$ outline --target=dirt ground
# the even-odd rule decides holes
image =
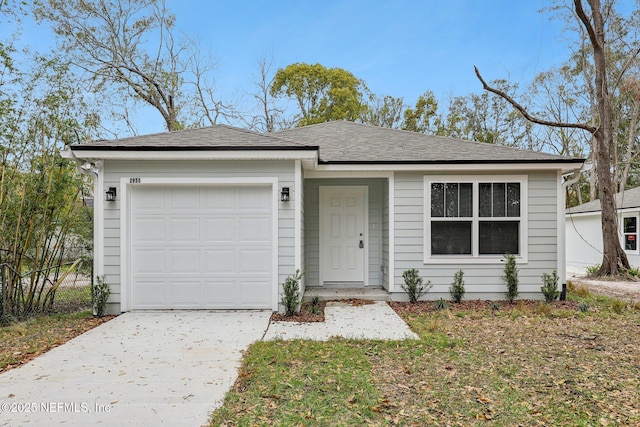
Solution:
[[[567,279],[575,284],[584,286],[590,291],[595,294],[610,296],[627,300],[640,301],[640,281],[632,282],[628,282],[608,281],[600,279],[598,280],[589,279],[584,271],[576,268],[567,268]]]

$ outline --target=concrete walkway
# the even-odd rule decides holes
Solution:
[[[94,425],[117,426],[198,426],[206,424],[209,413],[222,403],[225,394],[235,381],[243,352],[249,344],[260,339],[265,332],[271,312],[267,311],[219,312],[178,311],[174,312],[142,312],[126,313],[48,352],[25,365],[0,375],[0,426],[41,425],[87,426]]]
[[[0,374],[0,426],[39,425],[87,426],[92,425],[117,426],[205,426],[210,413],[222,404],[225,395],[235,382],[243,353],[250,344],[261,339],[296,338],[323,340],[338,336],[349,338],[384,339],[417,338],[385,302],[370,305],[352,306],[342,303],[328,303],[324,323],[306,324],[286,322],[269,322],[271,311],[177,311],[125,313],[48,352],[25,365]]]
[[[372,304],[367,304],[359,306],[352,306],[346,303],[338,302],[328,302],[325,308],[325,322],[309,323],[285,322],[272,322],[264,339],[269,340],[281,339],[285,340],[300,339],[307,339],[325,341],[333,337],[339,337],[357,339],[390,340],[418,339],[418,337],[386,302],[377,301]]]

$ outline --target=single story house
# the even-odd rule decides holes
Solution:
[[[318,287],[351,288],[374,287],[386,290],[390,299],[407,299],[402,287],[404,270],[416,268],[434,286],[425,298],[449,298],[449,287],[457,270],[464,269],[467,299],[504,299],[505,286],[502,280],[505,252],[517,255],[521,298],[540,298],[541,274],[564,270],[564,204],[563,177],[580,169],[584,160],[444,137],[434,136],[341,121],[334,121],[265,135],[224,125],[73,145],[63,154],[77,161],[80,170],[95,177],[95,272],[111,285],[109,312],[151,309],[281,309],[282,282],[298,270],[304,271],[303,290]]]
[[[603,249],[601,219],[601,200],[597,199],[566,210],[566,231],[567,265],[579,267],[586,267],[600,265],[602,261]],[[640,219],[640,186],[616,194],[618,229],[621,246],[626,253],[632,266],[640,267],[640,247],[638,243],[638,226]]]

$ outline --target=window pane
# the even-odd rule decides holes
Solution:
[[[493,217],[505,217],[505,204],[506,196],[505,183],[493,183]]]
[[[625,250],[631,251],[635,251],[637,248],[637,243],[636,236],[635,234],[625,235]]]
[[[507,183],[507,217],[520,217],[520,183]]]
[[[445,189],[446,217],[458,217],[458,184],[454,183],[445,183]]]
[[[492,185],[489,183],[479,183],[479,217],[492,217]]]
[[[519,254],[519,221],[480,221],[479,226],[479,254],[493,254],[502,255],[507,253],[512,254]]]
[[[625,217],[624,220],[624,233],[636,233],[637,229],[636,217]]]
[[[432,221],[431,226],[431,255],[456,255],[460,254],[471,255],[471,221]]]
[[[431,217],[444,217],[444,183],[431,183]]]
[[[472,217],[473,213],[472,204],[472,183],[460,183],[459,186],[459,217]]]

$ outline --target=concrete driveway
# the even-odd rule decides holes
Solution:
[[[0,375],[0,426],[33,425],[55,425],[76,426],[99,425],[112,426],[121,425],[144,426],[166,425],[171,426],[198,426],[206,424],[209,413],[220,405],[225,394],[235,381],[243,352],[251,342],[260,340],[268,326],[271,311],[224,311],[220,312],[186,311],[169,312],[142,312],[126,313],[54,349],[23,366]]]

